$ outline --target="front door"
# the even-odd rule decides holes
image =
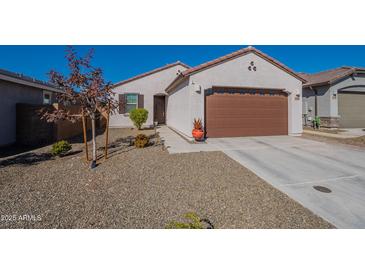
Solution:
[[[159,124],[165,124],[165,96],[154,96],[154,122],[156,122]]]

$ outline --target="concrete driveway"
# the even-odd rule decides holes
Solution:
[[[266,181],[326,220],[339,228],[365,228],[365,150],[339,145],[328,144],[297,137],[283,136],[261,137],[225,138],[209,139],[206,144],[198,145],[189,144],[177,135],[172,139],[162,134],[171,145],[167,147],[171,153],[205,151],[221,151],[255,173]],[[330,193],[320,192],[312,187],[321,186],[331,189]],[[177,142],[182,139],[186,144]]]
[[[251,170],[259,176],[318,215],[327,220],[339,228],[365,228],[365,150],[358,149],[337,145],[332,145],[296,137],[284,136],[275,136],[271,137],[235,138],[210,139],[209,143],[220,148],[224,153]],[[324,186],[333,192],[327,193],[321,192],[312,188],[315,186]]]

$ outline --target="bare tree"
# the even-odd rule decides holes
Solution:
[[[68,63],[68,67],[70,72],[68,76],[65,76],[60,73],[53,70],[49,71],[50,82],[63,91],[57,95],[58,103],[65,106],[76,105],[80,106],[81,113],[90,118],[92,127],[92,158],[91,169],[96,166],[96,128],[95,121],[100,113],[112,111],[117,107],[117,103],[114,99],[112,88],[112,83],[104,81],[102,70],[91,65],[91,60],[93,56],[93,48],[83,57],[78,57],[74,48],[70,46],[66,51],[66,58]],[[67,120],[74,122],[81,119],[82,115],[73,115],[67,110],[61,108],[50,111],[48,110],[42,113],[42,118],[47,120],[47,122],[55,122],[59,120]]]

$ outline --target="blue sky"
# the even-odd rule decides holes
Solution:
[[[244,44],[239,46],[75,46],[76,50],[81,54],[86,53],[88,49],[93,48],[95,49],[93,64],[103,69],[106,80],[116,82],[164,65],[179,60],[191,66],[194,66],[221,56],[247,46]],[[253,45],[258,49],[275,58],[289,67],[298,72],[316,72],[344,65],[357,66],[365,67],[365,46],[259,46]],[[42,80],[48,80],[47,73],[51,68],[67,74],[66,60],[64,58],[66,46],[0,46],[0,68],[24,74]]]

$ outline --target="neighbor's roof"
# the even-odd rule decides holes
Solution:
[[[307,81],[291,69],[286,66],[280,62],[264,53],[257,49],[251,46],[248,47],[244,48],[234,52],[218,58],[191,68],[184,71],[165,89],[168,90],[181,79],[185,77],[211,67],[233,59],[244,55],[250,53],[254,53],[267,61],[271,63],[290,74],[303,82]]]
[[[57,92],[61,92],[62,91],[55,86],[49,83],[27,76],[24,75],[19,73],[15,73],[7,70],[1,69],[0,70],[0,79],[3,80],[25,85],[39,88],[44,89],[51,91]]]
[[[170,68],[175,66],[180,65],[188,69],[191,67],[179,61],[176,61],[176,62],[157,68],[148,72],[141,74],[138,75],[128,79],[118,82],[112,86],[114,87],[130,82],[136,80],[150,75],[156,73]]]
[[[365,73],[365,68],[353,67],[347,66],[343,66],[337,68],[312,74],[303,73],[299,73],[303,78],[307,80],[307,83],[304,84],[304,87],[315,86],[321,86],[329,84],[331,84],[336,81],[340,80],[357,72],[361,72]]]

